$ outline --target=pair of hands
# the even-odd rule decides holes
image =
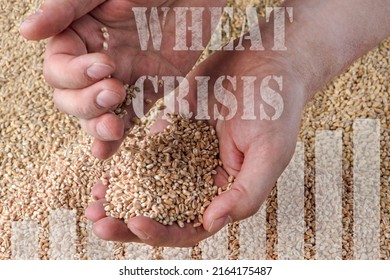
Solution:
[[[244,219],[254,214],[266,198],[275,182],[289,162],[294,152],[301,114],[304,104],[303,87],[285,57],[273,52],[217,52],[191,71],[200,54],[194,51],[173,52],[174,40],[172,36],[175,26],[174,16],[168,12],[161,51],[143,51],[139,49],[138,35],[132,10],[133,6],[192,6],[189,0],[148,2],[139,0],[89,0],[47,0],[42,6],[41,11],[27,19],[21,27],[21,33],[26,39],[37,40],[50,37],[45,54],[44,74],[48,83],[55,88],[54,93],[55,104],[62,112],[78,117],[82,128],[95,138],[91,152],[98,158],[105,159],[113,155],[125,137],[124,130],[134,114],[131,110],[124,120],[108,112],[125,98],[123,83],[133,84],[141,75],[174,76],[185,76],[190,84],[188,98],[189,104],[196,104],[197,92],[195,76],[210,76],[209,114],[212,118],[210,122],[216,128],[220,143],[220,155],[224,170],[219,170],[215,180],[216,184],[223,185],[227,182],[228,174],[236,178],[231,190],[217,197],[204,213],[204,227],[193,228],[190,224],[181,229],[177,225],[164,226],[148,218],[136,217],[130,220],[127,225],[122,221],[106,216],[103,206],[106,187],[100,181],[95,184],[92,193],[97,200],[90,205],[86,211],[87,218],[94,222],[94,233],[102,239],[118,241],[141,242],[156,246],[170,246],[179,247],[192,246],[201,240],[213,235],[228,223]],[[261,80],[270,75],[283,76],[283,88],[281,92],[284,103],[283,115],[277,121],[253,120],[243,120],[243,83],[239,77],[246,76],[258,77],[254,88],[259,89]],[[218,103],[213,94],[213,82],[221,76],[237,76],[237,88],[233,90],[238,102],[237,112],[231,120],[213,120],[214,105],[223,114],[228,114],[227,108]],[[110,35],[108,52],[103,51],[100,27],[107,26]],[[146,110],[163,96],[146,89],[145,97],[153,101]],[[261,101],[259,91],[255,91],[256,117]],[[210,1],[196,1],[197,6],[209,7]],[[226,2],[221,0],[212,4],[223,6]],[[103,79],[112,74],[112,79]],[[192,105],[192,113],[197,111]]]

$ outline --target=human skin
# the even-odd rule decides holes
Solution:
[[[283,6],[294,7],[294,23],[286,26],[286,45],[289,50],[277,52],[270,51],[273,45],[272,27],[262,24],[263,36],[266,52],[220,52],[213,55],[199,66],[187,77],[191,87],[189,97],[190,104],[195,104],[196,89],[194,80],[195,76],[209,76],[213,81],[222,75],[237,76],[256,76],[260,82],[267,75],[283,76],[283,89],[281,93],[284,103],[284,113],[277,121],[241,120],[243,103],[239,103],[238,113],[233,119],[226,121],[210,121],[215,125],[220,142],[220,155],[225,171],[236,178],[231,190],[217,197],[207,209],[203,218],[205,227],[195,228],[188,224],[183,230],[176,226],[165,227],[144,217],[133,218],[126,225],[120,221],[105,216],[103,209],[105,187],[98,182],[93,191],[100,200],[91,205],[87,212],[89,218],[95,222],[95,233],[104,239],[143,242],[151,245],[170,246],[191,246],[203,239],[214,234],[229,222],[242,220],[254,214],[269,194],[274,184],[289,162],[294,152],[303,109],[313,95],[354,61],[390,35],[390,21],[388,15],[390,11],[390,1],[378,1],[374,3],[348,0],[350,1],[286,1]],[[226,183],[226,173],[222,171],[218,173],[216,180],[221,184]],[[235,93],[237,100],[242,100],[242,85],[239,81]],[[215,100],[209,99],[210,109],[208,114],[212,115]],[[255,98],[255,104],[262,102]],[[219,105],[221,111],[227,110]],[[369,9],[371,16],[366,14]]]
[[[38,12],[27,19],[20,29],[21,34],[26,38],[32,40],[38,40],[50,37],[45,53],[44,72],[45,79],[54,89],[54,101],[58,109],[65,113],[79,118],[82,129],[94,137],[95,141],[92,146],[92,154],[101,159],[105,159],[113,155],[125,137],[123,129],[129,125],[134,113],[130,108],[129,113],[124,120],[108,112],[125,99],[124,83],[132,84],[142,75],[186,76],[199,58],[201,51],[173,51],[175,43],[174,36],[175,26],[174,7],[207,7],[211,5],[210,1],[204,0],[199,1],[181,0],[177,1],[169,0],[148,1],[138,0],[111,0],[107,1],[99,0],[46,0]],[[163,39],[160,51],[156,51],[151,47],[146,51],[140,50],[137,28],[132,10],[133,7],[163,7],[170,7],[163,33]],[[152,107],[155,101],[162,97],[162,92],[155,94],[151,88],[145,88],[145,98],[154,101],[144,106],[146,111]],[[211,37],[210,22],[210,17],[204,17],[203,41],[205,46]],[[103,26],[107,27],[110,36],[108,52],[103,51],[103,35],[100,31]],[[227,0],[219,0],[211,2],[213,7],[224,7]],[[98,95],[103,92],[107,95],[102,99],[104,104],[98,104]],[[113,79],[105,79],[108,75],[112,75]],[[92,69],[93,64],[98,67]]]
[[[151,245],[180,247],[193,245],[218,231],[227,223],[244,219],[254,214],[268,195],[275,182],[289,162],[293,154],[303,109],[314,94],[359,57],[374,47],[390,35],[390,0],[376,1],[348,0],[342,1],[332,0],[324,1],[318,0],[296,1],[285,1],[284,6],[294,8],[294,22],[286,26],[286,41],[287,51],[271,51],[273,43],[273,27],[263,21],[261,25],[264,44],[266,51],[260,52],[245,51],[241,52],[217,52],[191,72],[187,77],[191,86],[188,101],[194,100],[196,93],[194,80],[196,76],[210,76],[213,80],[223,75],[238,76],[257,76],[259,81],[266,76],[273,75],[283,77],[283,88],[280,92],[284,102],[284,110],[282,116],[276,121],[248,120],[241,120],[239,111],[234,118],[228,121],[216,121],[212,123],[216,128],[220,142],[220,154],[224,169],[218,173],[216,180],[217,184],[223,184],[228,173],[236,178],[231,190],[217,197],[207,209],[204,215],[204,227],[194,228],[188,224],[183,230],[176,226],[164,226],[145,217],[136,217],[130,220],[127,225],[116,219],[105,216],[103,205],[106,188],[99,181],[92,191],[97,201],[91,204],[86,213],[87,217],[94,222],[94,231],[99,237],[109,240],[143,242]],[[236,92],[237,100],[242,100],[242,85],[238,83]],[[210,113],[215,101],[210,99]],[[162,129],[159,121],[155,127]],[[258,96],[254,104],[261,102]],[[219,105],[221,111],[227,110]],[[239,110],[243,106],[239,102]]]

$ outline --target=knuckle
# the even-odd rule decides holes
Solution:
[[[239,209],[238,219],[237,218],[237,217],[233,220],[238,220],[244,219],[254,215],[260,209],[261,203],[260,201],[259,201],[249,193],[248,192],[246,187],[239,183],[236,183],[234,187],[229,191],[235,191],[234,196],[238,199],[234,200],[234,203],[231,208],[234,209],[238,210]],[[242,203],[238,203],[241,201],[246,201],[246,202],[243,207]]]
[[[65,111],[62,104],[61,94],[58,89],[55,89],[53,93],[53,99],[54,105],[61,113],[65,113],[66,115],[67,111],[66,113]]]
[[[88,104],[87,104],[81,103],[83,104],[79,104],[76,110],[77,110],[77,116],[81,117],[85,119],[91,119],[95,110],[94,110],[93,106],[88,106]]]
[[[93,125],[91,125],[91,121],[90,121],[83,119],[79,119],[79,123],[82,131],[83,131],[88,135],[96,139],[98,139],[99,135],[98,137],[97,133],[93,127]]]
[[[88,100],[82,99],[84,100],[80,100],[80,102],[76,102],[75,105],[78,108],[74,108],[77,110],[77,116],[81,117],[88,120],[98,117],[106,111],[105,109],[99,106],[95,100],[90,100],[88,97]]]
[[[51,86],[55,86],[53,85],[55,84],[52,78],[51,72],[48,68],[47,62],[46,64],[45,62],[43,69],[43,75],[45,82]]]

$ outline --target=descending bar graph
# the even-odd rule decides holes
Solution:
[[[245,220],[240,222],[239,226],[240,230],[240,235],[239,242],[240,246],[239,251],[239,259],[260,259],[258,260],[266,259],[266,203],[263,204],[257,213],[251,217]]]
[[[218,232],[216,234],[205,240],[200,242],[200,246],[202,250],[202,258],[206,260],[220,260],[227,259],[228,255],[227,249],[228,239],[228,226],[226,226],[223,228]],[[218,248],[218,250],[215,249]]]
[[[126,259],[133,260],[148,260],[152,259],[152,251],[153,247],[149,245],[138,243],[128,243],[125,248],[125,255]]]
[[[189,248],[174,248],[166,247],[168,248],[164,248],[163,255],[164,255],[164,259],[171,260],[190,260],[191,258],[191,249]]]
[[[378,120],[361,119],[363,120],[355,120],[353,127],[353,146],[354,158],[353,162],[354,196],[354,259],[379,259],[380,246],[379,242],[380,238],[380,124]]]
[[[38,229],[39,231],[38,223],[34,221],[14,221],[11,225],[12,230],[11,241],[12,257],[16,260],[28,260],[39,259],[39,244]]]
[[[50,211],[49,218],[49,236],[50,246],[48,254],[49,259],[56,260],[71,260],[76,259],[76,245],[77,240],[76,225],[76,210],[61,209],[57,209],[53,211]]]
[[[315,220],[316,224],[316,259],[333,260],[337,260],[342,259],[342,131],[321,131],[316,134],[315,150],[316,168],[315,186],[316,216]]]
[[[380,124],[379,120],[359,119],[354,121],[353,130],[353,259],[380,259],[381,212],[380,197],[380,159]],[[343,253],[342,243],[343,231],[343,192],[342,161],[343,152],[342,131],[333,131],[325,130],[316,132],[315,141],[315,258],[321,260],[333,260],[342,259]],[[274,248],[280,260],[297,260],[304,259],[305,209],[304,144],[298,141],[295,153],[290,163],[277,182],[277,232],[278,238]],[[47,226],[49,249],[47,253],[48,258],[54,260],[70,260],[79,258],[75,246],[80,246],[76,228],[77,222],[77,211],[63,208],[50,211]],[[239,254],[238,259],[266,259],[267,255],[266,246],[267,242],[266,229],[266,202],[254,216],[239,222]],[[10,253],[13,259],[21,259],[25,260],[36,259],[43,255],[40,246],[43,237],[38,234],[42,231],[41,222],[30,220],[11,221]],[[215,260],[228,258],[229,235],[227,226],[215,235],[199,243],[203,259]],[[87,224],[88,235],[84,252],[89,259],[100,260],[115,259],[114,243],[101,240],[92,234],[92,223]],[[153,246],[136,243],[128,243],[125,247],[125,258],[132,260],[148,260],[153,258]],[[163,248],[162,258],[174,260],[191,259],[191,248]]]
[[[295,153],[288,166],[280,178],[277,183],[277,199],[278,203],[277,214],[277,221],[278,241],[277,246],[278,258],[284,260],[292,259],[299,260],[304,258],[304,233],[305,229],[304,214],[304,144],[298,141]]]
[[[113,260],[114,258],[114,242],[111,242],[100,239],[93,234],[92,228],[92,224],[90,221],[87,226],[88,233],[87,254],[88,258],[92,260]]]

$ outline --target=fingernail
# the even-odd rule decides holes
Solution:
[[[232,222],[232,218],[231,220],[230,216],[223,216],[225,217],[218,218],[213,221],[212,222],[210,226],[207,231],[213,233],[218,231],[223,228],[227,224]]]
[[[105,139],[109,139],[110,137],[110,133],[108,127],[104,124],[106,123],[100,122],[96,125],[96,131],[100,137],[104,138]]]
[[[133,233],[142,240],[146,240],[150,238],[150,236],[148,234],[134,226],[135,225],[130,224],[129,227],[129,228],[131,231]]]
[[[104,90],[100,92],[96,98],[96,102],[100,107],[105,108],[109,108],[113,107],[121,102],[122,99],[121,96],[116,93],[116,92],[108,90]]]
[[[114,70],[114,68],[108,65],[100,63],[95,63],[87,69],[87,74],[90,78],[98,80],[98,79],[102,79],[110,75]]]

